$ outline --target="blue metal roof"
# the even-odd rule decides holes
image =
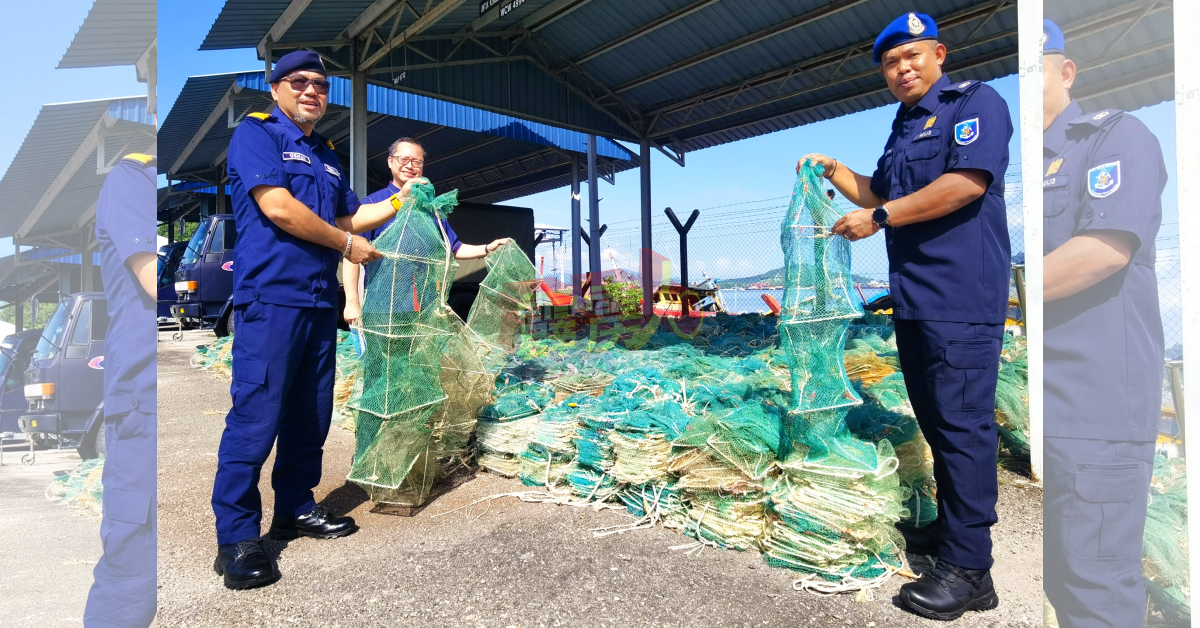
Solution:
[[[337,39],[354,20],[378,16],[373,29],[359,35],[356,44],[371,80],[396,84],[397,89],[626,141],[647,137],[680,153],[895,103],[869,53],[875,37],[888,22],[914,8],[904,0],[536,0],[488,3],[447,0],[430,8],[422,22],[411,9],[400,10],[398,18],[368,12],[338,0],[311,0],[306,12],[319,12],[325,21],[320,31],[300,27],[308,18],[303,14],[272,49],[274,58],[301,44],[320,50],[334,68],[352,66],[350,39]],[[919,8],[938,19],[940,38],[950,49],[946,67],[956,78],[988,80],[1016,72],[1016,2],[1009,0],[928,0]],[[279,19],[287,3],[257,3],[250,0],[228,0],[202,48],[255,46]]]
[[[475,187],[486,188],[487,202],[505,200],[569,184],[568,153],[586,151],[586,136],[580,133],[369,84],[368,89],[368,180],[372,188],[381,187],[390,179],[386,163],[386,149],[397,137],[416,137],[427,150],[426,175],[439,186],[457,187],[463,200],[477,200]],[[158,132],[160,169],[169,170],[226,95],[231,93],[235,120],[250,111],[264,111],[273,104],[261,71],[190,77]],[[167,173],[171,178],[214,182],[233,131],[226,115],[220,116],[178,168]],[[332,77],[326,118],[316,126],[319,133],[334,142],[340,158],[348,164],[349,106],[349,80]],[[638,166],[637,157],[618,144],[601,138],[598,144],[602,172],[621,171]]]
[[[133,65],[141,58],[155,38],[157,29],[157,6],[155,0],[95,0],[85,21],[77,32],[57,67],[70,68]]]
[[[95,204],[106,175],[96,168],[95,147],[83,155],[89,139],[102,127],[106,162],[113,163],[125,153],[146,151],[154,141],[154,129],[145,96],[44,105],[0,182],[0,198],[4,199],[5,211],[0,212],[0,238],[16,235],[40,203],[45,208],[25,236],[25,240],[74,228],[74,223]],[[64,174],[69,175],[65,185],[55,191],[54,181]],[[70,160],[78,153],[84,157],[75,170],[71,171]]]
[[[1172,3],[1164,0],[1093,0],[1086,3],[1055,2],[1047,4],[1044,16],[1060,25],[1066,37],[1067,56],[1076,62],[1078,70],[1072,93],[1086,110],[1113,108],[1132,110],[1174,99],[1174,29]]]

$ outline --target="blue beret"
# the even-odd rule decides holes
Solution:
[[[297,50],[289,53],[280,58],[269,78],[267,83],[274,83],[297,71],[312,71],[327,75],[324,65],[318,53],[310,50]]]
[[[873,62],[880,65],[882,56],[887,51],[904,44],[914,41],[937,39],[937,24],[930,16],[920,13],[909,13],[895,19],[880,33],[875,42],[873,50]]]
[[[1048,19],[1043,19],[1043,34],[1041,40],[1042,50],[1043,54],[1049,53],[1054,54],[1065,54],[1065,38],[1060,28],[1052,21]]]

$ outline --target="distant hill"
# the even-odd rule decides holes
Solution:
[[[782,286],[784,282],[785,276],[784,268],[781,267],[761,274],[747,277],[730,279],[721,279],[717,285],[721,288],[744,288],[750,285],[760,283],[765,283],[772,286]],[[866,284],[876,280],[871,278],[856,275],[852,275],[852,280],[856,283]]]

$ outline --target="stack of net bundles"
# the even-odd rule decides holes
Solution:
[[[1030,455],[1029,434],[1028,369],[1027,340],[1023,337],[1016,337],[1005,334],[996,393],[996,424],[1001,443],[1011,456],[1026,461]]]
[[[820,168],[807,161],[801,168],[781,234],[785,265],[785,291],[779,326],[781,347],[789,367],[791,384],[780,454],[781,475],[770,491],[770,513],[767,533],[762,543],[768,562],[812,574],[804,585],[827,591],[862,587],[901,567],[902,542],[894,526],[904,515],[905,495],[896,475],[897,460],[887,439],[876,444],[853,437],[844,420],[849,407],[862,403],[847,377],[842,357],[849,321],[863,315],[851,292],[849,240],[833,236],[830,229],[839,216],[836,207],[824,196]]]
[[[527,450],[535,429],[541,419],[541,412],[551,404],[555,393],[547,386],[537,382],[519,382],[501,388],[497,391],[495,401],[481,409],[476,430],[476,447],[479,452],[478,462],[481,467],[508,477],[516,477],[521,469],[521,456]]]
[[[1190,596],[1187,527],[1186,469],[1183,458],[1168,459],[1156,455],[1144,534],[1143,569],[1149,600],[1150,625],[1190,626]]]

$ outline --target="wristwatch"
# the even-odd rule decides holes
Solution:
[[[874,223],[881,227],[888,227],[889,212],[884,205],[880,205],[873,210],[872,217]]]

